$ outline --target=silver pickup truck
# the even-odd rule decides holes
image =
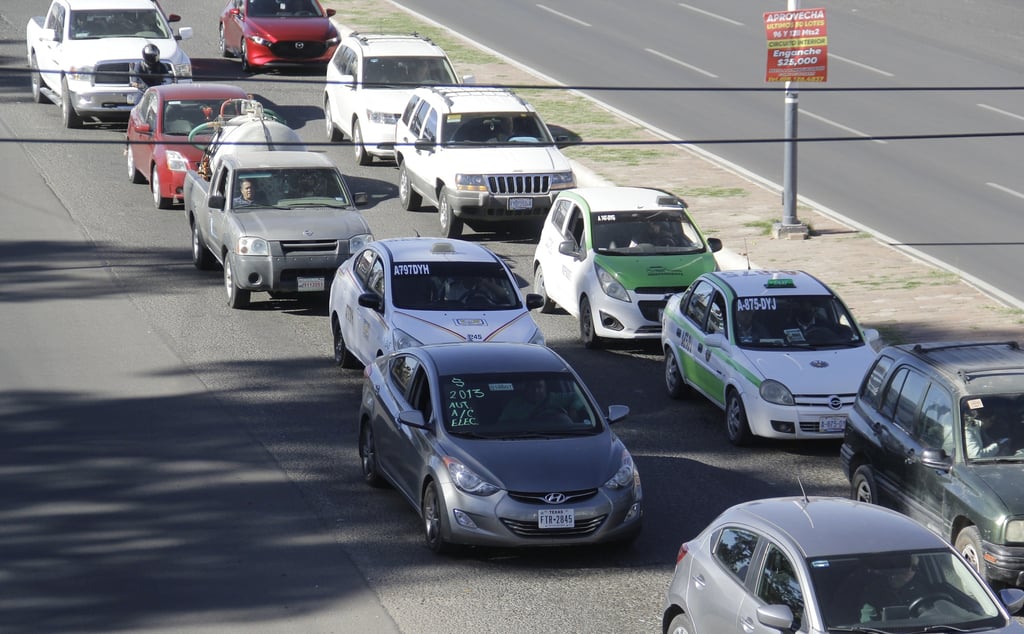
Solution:
[[[252,291],[267,291],[273,296],[312,293],[325,293],[337,267],[354,252],[373,239],[368,224],[355,205],[365,200],[365,195],[352,196],[341,172],[327,156],[315,152],[250,150],[220,156],[209,180],[191,169],[186,175],[183,194],[192,240],[192,261],[199,270],[215,268],[218,262],[222,265],[228,305],[235,309],[248,306]]]

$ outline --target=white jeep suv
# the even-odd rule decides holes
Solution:
[[[463,86],[451,87],[434,86],[415,89],[396,126],[395,150],[399,171],[399,195],[402,206],[408,210],[417,210],[423,202],[436,206],[444,238],[460,237],[464,223],[476,229],[484,225],[506,230],[516,226],[537,233],[554,198],[560,191],[575,187],[575,178],[570,162],[560,151],[548,128],[532,105],[508,89]]]
[[[367,165],[375,158],[394,159],[395,125],[413,90],[420,85],[472,83],[473,76],[457,77],[450,61],[443,50],[430,40],[417,34],[365,34],[353,32],[344,38],[336,50],[327,68],[324,95],[324,108],[327,140],[334,142],[349,137],[359,165]]]

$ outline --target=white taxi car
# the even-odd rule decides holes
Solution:
[[[522,295],[515,275],[504,261],[484,246],[460,240],[418,237],[380,240],[370,243],[338,267],[330,290],[329,303],[335,363],[343,367],[355,368],[369,363],[379,356],[407,347],[446,342],[521,342],[545,344],[543,334],[528,311],[541,306],[542,298],[534,294]]]
[[[874,358],[880,334],[874,329],[862,330],[841,300],[826,285],[805,271],[743,270],[704,273],[684,293],[671,296],[664,311],[661,340],[665,356],[665,382],[668,395],[679,399],[691,391],[697,391],[725,410],[728,437],[734,445],[748,444],[754,436],[785,439],[841,439],[861,380]]]

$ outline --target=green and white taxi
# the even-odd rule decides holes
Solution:
[[[664,311],[661,340],[665,356],[665,385],[670,397],[681,398],[694,390],[725,410],[728,438],[735,445],[749,444],[753,436],[787,439],[841,439],[861,380],[874,358],[880,335],[873,329],[862,330],[840,298],[826,285],[807,272],[776,270],[742,270],[705,273],[685,292],[670,298]]]
[[[699,274],[717,269],[714,253],[723,247],[717,238],[705,238],[689,216],[685,202],[673,194],[657,189],[630,187],[589,187],[564,190],[556,198],[545,220],[534,258],[534,290],[545,299],[540,312],[552,313],[557,305],[579,320],[581,340],[587,348],[598,346],[602,339],[658,339],[661,332],[661,312],[670,296],[685,290]]]

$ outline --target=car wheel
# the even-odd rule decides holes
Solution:
[[[66,129],[76,129],[82,127],[82,119],[75,110],[72,102],[69,88],[65,77],[62,81],[61,107],[62,123]]]
[[[150,184],[153,197],[154,204],[157,208],[162,210],[171,209],[173,205],[174,199],[170,197],[163,197],[161,190],[162,186],[159,177],[158,166],[154,164],[151,170]]]
[[[228,58],[233,57],[231,53],[228,49],[226,45],[225,37],[224,32],[224,28],[223,24],[219,24],[218,49],[219,53],[223,58]]]
[[[248,59],[247,48],[244,39],[241,44],[239,56],[241,61],[241,69],[243,73],[249,74],[254,72],[254,70]]]
[[[594,319],[590,303],[588,297],[583,297],[580,302],[579,313],[579,320],[580,336],[585,348],[592,349],[601,347],[601,339],[596,333],[596,329],[594,323]]]
[[[431,482],[427,487],[423,495],[422,506],[422,517],[425,540],[429,549],[436,553],[444,553],[453,551],[453,547],[445,537],[445,523],[446,513],[443,500],[439,497],[436,483]]]
[[[32,71],[31,76],[31,84],[33,100],[36,103],[43,104],[49,102],[49,100],[43,92],[42,88],[43,86],[42,76],[38,69],[38,67],[35,55],[33,54],[31,58],[31,67]]]
[[[137,169],[135,165],[133,147],[128,144],[127,151],[127,156],[126,154],[129,181],[134,184],[140,184],[145,182],[145,179],[141,172]]]
[[[539,310],[541,313],[548,314],[555,312],[556,305],[549,297],[546,291],[545,281],[543,275],[542,268],[539,264],[535,269],[534,280],[534,291],[543,298],[543,302]]]
[[[357,163],[362,166],[368,165],[372,163],[372,157],[367,152],[364,145],[361,130],[361,125],[358,120],[353,121],[352,134],[352,141],[355,158]]]
[[[680,613],[672,619],[666,632],[666,634],[695,634],[695,630],[691,620],[686,613]]]
[[[364,482],[370,486],[376,488],[382,487],[384,482],[379,473],[377,466],[377,458],[372,428],[367,420],[361,427],[359,450],[361,461],[361,466]]]
[[[438,196],[437,208],[441,227],[441,236],[445,238],[456,239],[462,235],[463,223],[461,219],[455,216],[448,199],[447,187],[442,187]]]
[[[192,221],[192,258],[195,268],[202,270],[209,270],[213,268],[214,264],[214,258],[204,244],[200,230],[196,222]]]
[[[750,444],[752,436],[742,400],[738,392],[734,390],[730,390],[727,398],[726,413],[725,411],[726,419],[727,435],[731,443],[736,446],[744,446]]]
[[[343,140],[343,135],[334,124],[331,111],[331,106],[329,97],[325,96],[323,108],[325,117],[325,131],[328,142],[337,142]]]
[[[873,469],[868,465],[862,465],[856,469],[851,480],[851,498],[856,501],[874,504],[878,504],[879,502]]]
[[[347,347],[337,317],[332,317],[333,347],[334,361],[337,366],[344,368],[351,369],[357,368],[361,365],[356,358]]]
[[[666,391],[669,396],[673,399],[681,399],[690,395],[690,387],[686,382],[675,355],[667,345],[664,351],[664,375]]]
[[[967,526],[958,533],[955,540],[955,548],[963,557],[983,578],[987,578],[983,547],[981,541],[980,534],[976,526]]]
[[[229,254],[225,255],[223,268],[224,272],[224,284],[227,296],[227,302],[230,307],[234,309],[240,309],[245,308],[249,305],[251,294],[250,290],[240,288],[235,284],[233,271]]]
[[[399,197],[401,206],[406,210],[411,211],[419,210],[422,203],[422,196],[416,192],[412,187],[404,162],[400,164],[399,185]]]

